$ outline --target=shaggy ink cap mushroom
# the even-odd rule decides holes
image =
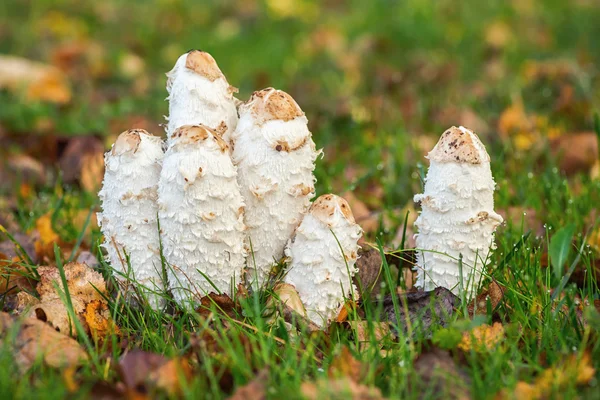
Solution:
[[[112,147],[105,155],[105,174],[102,188],[99,193],[102,211],[98,215],[98,220],[105,242],[101,245],[107,252],[107,260],[118,273],[116,278],[124,288],[132,284],[141,284],[153,308],[160,308],[163,303],[161,294],[165,288],[162,279],[162,263],[160,255],[159,235],[157,220],[157,189],[163,155],[163,144],[160,138],[152,135],[142,129],[133,129],[121,133]],[[129,265],[126,263],[129,256]]]
[[[414,200],[420,203],[422,210],[414,225],[419,229],[416,238],[416,247],[420,250],[417,254],[417,286],[429,290],[441,286],[451,290],[458,295],[461,287],[465,290],[467,297],[473,295],[489,262],[488,255],[495,248],[494,239],[495,228],[502,222],[502,217],[494,212],[494,202],[493,195],[495,187],[490,165],[490,158],[483,144],[475,133],[463,127],[452,127],[444,132],[435,147],[429,154],[430,166],[425,179],[424,193],[415,196]],[[459,260],[462,256],[462,275],[460,271]]]
[[[318,198],[313,204],[287,246],[288,268],[284,281],[295,287],[305,307],[308,318],[319,327],[325,328],[334,320],[341,310],[346,298],[358,299],[358,291],[351,281],[357,270],[355,264],[358,257],[358,242],[362,235],[362,229],[356,224],[348,203],[344,199],[332,194],[327,194]]]
[[[247,248],[253,248],[247,259],[247,281],[255,290],[262,286],[271,278],[271,271],[275,265],[284,255],[285,245],[309,208],[311,199],[314,195],[314,184],[316,180],[313,173],[316,159],[320,153],[315,147],[306,117],[298,105],[290,95],[280,90],[268,88],[254,93],[248,101],[239,107],[240,119],[236,129],[230,139],[233,147],[232,158],[238,169],[238,180],[246,205],[245,222],[248,228],[248,239]]]

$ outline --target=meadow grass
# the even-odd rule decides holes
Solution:
[[[496,185],[496,209],[518,208],[522,217],[510,219],[496,231],[497,250],[491,254],[490,268],[480,286],[487,288],[492,278],[504,287],[504,298],[497,308],[470,318],[464,302],[450,318],[448,327],[435,327],[431,336],[418,329],[409,337],[377,336],[378,326],[385,316],[378,302],[367,300],[349,318],[369,321],[365,344],[353,325],[334,325],[327,335],[302,331],[292,336],[279,317],[273,325],[267,323],[269,289],[244,297],[233,319],[212,305],[211,320],[170,303],[167,312],[129,305],[120,297],[108,299],[111,313],[128,347],[175,357],[189,356],[197,366],[193,381],[183,383],[184,398],[226,398],[232,389],[250,382],[261,369],[268,368],[267,395],[271,398],[301,398],[301,383],[327,378],[329,366],[345,345],[366,368],[362,383],[380,388],[385,397],[410,399],[445,398],[449,395],[424,382],[414,365],[416,357],[435,345],[452,349],[468,380],[466,384],[474,398],[492,398],[501,390],[514,388],[519,381],[532,382],[541,372],[574,354],[588,352],[597,371],[600,367],[600,315],[591,307],[581,310],[580,299],[600,300],[597,275],[598,254],[586,241],[599,228],[600,180],[583,173],[567,178],[545,140],[553,127],[565,133],[591,130],[593,111],[600,108],[598,69],[600,62],[600,9],[589,2],[536,1],[514,2],[353,1],[344,6],[334,2],[291,1],[288,11],[274,2],[210,1],[201,4],[185,1],[131,1],[83,2],[38,0],[25,4],[11,0],[0,5],[0,52],[48,61],[59,44],[77,41],[103,49],[102,66],[109,72],[94,75],[92,61],[84,61],[81,76],[73,69],[72,85],[75,101],[66,106],[32,103],[8,91],[0,91],[0,126],[9,133],[38,135],[42,121],[52,120],[52,134],[108,136],[130,116],[144,117],[157,128],[167,110],[164,74],[182,52],[199,47],[212,53],[232,84],[240,87],[240,98],[247,99],[252,91],[270,85],[291,92],[307,114],[316,144],[326,152],[317,165],[317,194],[352,190],[380,214],[380,229],[366,238],[384,253],[402,257],[406,249],[390,245],[399,230],[407,234],[405,208],[420,190],[427,165],[419,137],[435,137],[449,126],[440,111],[453,110],[452,124],[459,124],[461,110],[474,111],[488,128],[482,138],[489,150]],[[114,335],[98,346],[77,335],[93,357],[77,371],[78,387],[73,392],[64,373],[39,364],[25,372],[18,369],[12,344],[17,327],[4,334],[0,350],[0,398],[87,398],[100,380],[112,386],[119,378],[113,365],[122,353],[122,338]],[[0,189],[0,195],[17,197],[12,212],[22,231],[32,230],[40,216],[51,213],[52,226],[64,242],[90,248],[100,260],[100,231],[86,227],[98,207],[97,195],[63,183],[59,174],[55,184],[36,188],[33,197],[14,196],[15,187]],[[521,150],[512,138],[499,135],[496,123],[504,110],[521,100],[526,112],[547,118],[535,151]],[[506,337],[490,352],[456,352],[457,339],[477,325],[501,321]],[[556,231],[571,224],[576,228],[567,265],[571,267],[557,274],[545,256]],[[525,72],[528,63],[568,59],[576,70],[567,77],[532,79]],[[590,384],[579,388],[574,379],[553,389],[552,398],[598,398],[598,372]],[[397,271],[402,261],[391,256],[383,261],[382,294],[393,293],[404,283]],[[126,76],[121,66],[126,54],[139,54],[146,66],[140,76]],[[567,112],[554,106],[562,83],[572,86],[574,107]],[[509,37],[500,48],[486,40],[494,23]],[[147,88],[137,91],[134,87],[139,77],[148,80]],[[529,221],[532,213],[543,228],[535,229]],[[109,266],[102,262],[101,271],[109,279]],[[57,256],[58,266],[72,257]],[[467,380],[453,377],[451,387]],[[404,306],[397,298],[394,309]]]

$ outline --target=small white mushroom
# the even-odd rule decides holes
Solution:
[[[228,142],[230,134],[236,129],[237,121],[236,99],[232,96],[238,90],[230,85],[214,59],[209,53],[197,50],[193,50],[179,57],[174,67],[167,75],[167,86],[169,105],[169,113],[167,129],[167,137],[169,142],[176,129],[185,125],[196,125],[201,124],[213,129]]]
[[[231,296],[236,283],[241,282],[246,253],[244,247],[245,227],[243,221],[244,204],[237,181],[236,169],[232,163],[227,143],[213,130],[201,125],[179,127],[174,133],[165,156],[159,183],[158,198],[163,253],[169,265],[169,284],[176,301],[184,305],[198,296],[204,296],[212,292],[220,292]]]
[[[474,293],[480,281],[481,273],[485,270],[489,251],[494,249],[494,233],[496,228],[502,221],[502,217],[493,211],[494,201],[493,196],[495,185],[491,172],[489,156],[484,146],[475,133],[463,127],[453,127],[444,132],[437,144],[429,154],[430,165],[425,181],[424,193],[414,196],[414,202],[420,202],[422,210],[415,223],[419,232],[416,236],[416,246],[419,251],[417,257],[417,285],[429,291],[439,286],[452,290],[457,296],[460,291],[460,280],[468,298]],[[459,258],[462,254],[462,277],[459,270]]]
[[[107,260],[115,270],[119,271],[124,275],[117,275],[117,279],[125,285],[130,278],[146,287],[146,294],[152,306],[157,309],[162,303],[160,294],[164,289],[157,220],[157,188],[163,156],[162,142],[160,138],[149,134],[140,128],[121,133],[111,150],[105,154],[105,174],[102,188],[99,195],[103,212],[96,215],[105,240],[102,246],[107,252]],[[131,271],[128,271],[127,257],[129,257]]]
[[[237,128],[232,136],[232,160],[238,168],[238,181],[246,204],[245,221],[248,228],[248,236],[252,246],[252,253],[247,256],[247,280],[255,290],[262,286],[269,278],[269,273],[273,265],[283,257],[286,243],[310,206],[310,200],[314,195],[315,178],[313,174],[316,159],[320,152],[316,150],[303,112],[293,98],[283,91],[268,88],[254,93],[248,101],[239,107],[240,118]]]
[[[332,194],[327,194],[319,197],[312,205],[284,251],[289,259],[289,270],[284,278],[285,282],[294,286],[298,292],[305,307],[308,318],[319,327],[324,328],[339,314],[346,298],[358,299],[358,292],[351,280],[357,271],[355,265],[359,248],[358,241],[362,235],[362,229],[356,224],[348,203],[342,198]]]

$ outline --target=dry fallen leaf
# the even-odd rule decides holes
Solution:
[[[0,55],[0,89],[7,89],[15,92],[24,91],[28,100],[39,100],[62,104],[68,103],[71,99],[71,93],[66,76],[61,72],[58,68],[16,56]]]
[[[368,248],[366,251],[364,245],[358,252],[358,258],[356,264],[358,271],[354,277],[354,281],[360,293],[360,297],[363,298],[376,295],[379,291],[380,288],[378,284],[381,277],[382,260],[379,249],[373,248]]]
[[[102,181],[104,173],[104,145],[100,139],[92,136],[75,137],[69,141],[59,161],[59,165],[63,173],[63,178],[65,183],[73,183],[77,182],[85,189],[89,191],[97,191]]]
[[[373,233],[377,231],[379,227],[378,214],[370,211],[366,204],[356,197],[356,196],[352,191],[343,192],[342,197],[348,202],[353,214],[356,221],[361,227],[366,234]]]
[[[222,313],[232,318],[236,317],[236,304],[228,295],[224,294],[218,294],[211,292],[210,294],[201,298],[200,306],[197,310],[199,314],[205,317],[208,317],[214,308],[218,312]]]
[[[34,244],[37,257],[41,260],[45,258],[54,259],[54,244],[60,245],[61,241],[59,235],[54,230],[52,226],[51,213],[48,213],[38,218],[35,224],[36,230],[39,236],[36,239]]]
[[[551,141],[551,148],[553,155],[559,158],[559,165],[561,170],[568,174],[573,174],[579,172],[590,173],[598,157],[598,140],[595,132],[584,132],[576,134],[559,136],[559,137]]]
[[[420,379],[422,389],[430,393],[433,391],[435,398],[446,399],[455,399],[466,400],[471,398],[470,387],[470,379],[468,375],[461,370],[447,351],[438,348],[434,348],[419,355],[414,363],[415,370]]]
[[[119,362],[117,370],[126,388],[128,396],[132,398],[158,389],[166,392],[171,396],[177,396],[181,394],[182,386],[182,381],[191,379],[192,375],[192,371],[188,362],[184,359],[178,358],[170,359],[162,355],[147,352],[139,350],[133,350],[124,355]]]
[[[266,389],[265,385],[268,379],[269,374],[268,369],[265,368],[258,373],[252,380],[245,385],[237,389],[229,398],[229,400],[263,400],[267,398],[266,393]]]
[[[87,354],[81,347],[78,342],[71,338],[54,330],[48,325],[40,321],[33,319],[27,319],[20,321],[6,313],[2,312],[0,315],[0,333],[4,334],[9,328],[18,327],[19,331],[12,345],[14,347],[15,359],[22,370],[27,370],[39,360],[51,367],[62,368],[77,365],[88,358]]]
[[[106,337],[112,334],[120,335],[120,330],[112,320],[110,316],[110,312],[108,306],[105,301],[93,300],[85,306],[84,320],[95,343],[102,343]]]
[[[320,379],[315,382],[306,382],[301,385],[301,391],[303,396],[309,400],[319,400],[323,399],[336,400],[382,400],[384,398],[379,388],[366,386],[355,382],[351,379],[347,377],[333,379]]]
[[[389,294],[379,301],[383,307],[383,311],[382,320],[387,320],[391,326],[398,326],[401,331],[394,334],[404,338],[408,336],[409,331],[418,336],[419,331],[427,337],[431,335],[433,327],[445,327],[452,316],[454,312],[454,307],[460,302],[459,298],[446,288],[438,287],[432,291],[424,292],[408,292],[396,295],[399,306],[398,314],[396,314],[393,298]],[[405,310],[409,312],[405,316]]]
[[[469,304],[467,308],[470,316],[473,316],[475,314],[481,314],[485,315],[487,311],[487,306],[488,300],[493,311],[499,304],[502,300],[504,296],[504,291],[501,285],[496,282],[498,281],[492,280],[488,288],[484,289],[482,292],[477,295],[476,299],[472,300]]]
[[[367,376],[368,370],[368,366],[362,363],[355,358],[350,351],[347,346],[343,346],[340,352],[335,356],[330,365],[328,371],[328,375],[330,379],[333,379],[342,377],[346,377],[356,383],[360,383]]]
[[[485,324],[477,327],[470,331],[464,332],[462,340],[457,347],[464,351],[468,351],[473,350],[477,352],[497,350],[499,344],[504,338],[504,326],[500,323],[496,322],[492,326]]]
[[[379,348],[381,348],[383,339],[391,334],[389,323],[385,322],[373,322],[365,320],[358,321],[347,321],[343,323],[354,331],[354,338],[359,344],[361,352],[365,350],[375,342]]]
[[[84,264],[78,263],[69,263],[64,266],[64,270],[71,301],[75,315],[86,331],[93,329],[92,334],[94,339],[99,340],[101,335],[118,331],[111,321],[103,294],[107,294],[106,285],[102,275]],[[72,335],[76,333],[74,324],[66,306],[63,292],[63,286],[59,270],[55,267],[42,266],[37,269],[41,279],[36,288],[40,296],[40,302],[33,307],[30,315],[51,325],[58,331]],[[88,322],[92,322],[92,326],[88,326]]]
[[[501,391],[496,397],[497,400],[510,399],[536,400],[540,399],[553,398],[553,395],[561,394],[561,389],[575,382],[578,385],[584,385],[589,383],[594,377],[596,372],[592,364],[590,354],[586,352],[580,357],[574,355],[552,367],[544,371],[531,383],[519,381],[513,391],[505,390]]]

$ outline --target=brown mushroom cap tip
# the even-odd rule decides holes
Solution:
[[[249,110],[266,121],[271,120],[280,120],[287,121],[292,120],[298,117],[304,116],[304,113],[294,99],[290,95],[283,91],[275,89],[270,87],[265,89],[254,92],[248,102],[241,106],[243,110]]]
[[[433,161],[444,163],[456,163],[479,164],[490,161],[489,156],[482,142],[474,132],[466,128],[453,126],[444,132],[435,146],[432,151],[428,154],[428,158]]]
[[[190,70],[212,81],[222,78],[225,79],[224,75],[218,66],[215,59],[209,53],[198,50],[192,50],[187,54],[185,67]]]
[[[335,213],[336,209],[337,209],[344,215],[345,219],[352,223],[356,223],[354,217],[348,202],[344,199],[334,194],[325,194],[316,199],[311,206],[309,212],[311,214],[322,222],[327,223]]]
[[[216,142],[223,152],[229,148],[227,144],[216,131],[202,124],[196,125],[185,125],[178,128],[172,133],[171,138],[179,143],[189,144],[201,142],[210,138]]]
[[[131,151],[135,152],[138,148],[141,141],[141,134],[149,135],[149,133],[142,129],[131,129],[121,133],[116,140],[113,146],[111,151],[112,155],[118,155],[126,153]]]

